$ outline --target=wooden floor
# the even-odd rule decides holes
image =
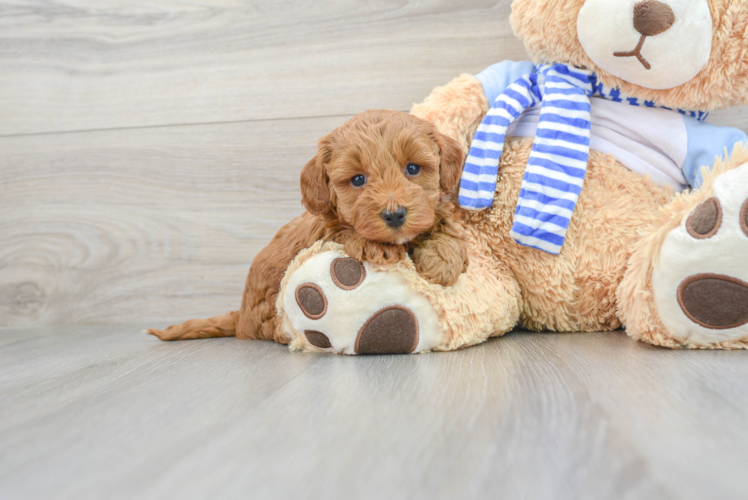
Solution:
[[[163,343],[138,333],[140,328],[90,326],[7,330],[0,337],[0,499],[328,498],[695,499],[747,498],[748,430],[748,352],[690,352],[659,349],[632,341],[620,333],[552,335],[516,333],[461,352],[407,356],[348,357],[291,353],[282,345],[231,339]]]

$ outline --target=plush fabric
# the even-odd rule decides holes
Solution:
[[[667,3],[656,0],[587,0],[580,10],[577,25],[578,39],[585,52],[596,65],[611,74],[628,82],[652,89],[671,89],[692,80],[708,63],[712,46],[712,20],[708,2],[704,0],[680,0]],[[633,22],[620,22],[622,15],[633,15]]]
[[[320,242],[301,252],[291,264],[282,283],[276,306],[282,321],[284,334],[293,339],[290,347],[295,350],[357,354],[358,340],[363,329],[377,313],[393,306],[399,306],[412,312],[418,325],[418,341],[414,350],[421,353],[430,350],[449,350],[479,343],[490,337],[504,334],[516,325],[519,315],[519,289],[504,266],[489,258],[490,252],[480,237],[471,237],[468,252],[471,264],[455,285],[448,287],[430,284],[421,278],[409,257],[395,266],[374,266],[366,264],[366,277],[360,287],[349,291],[338,288],[327,274],[331,260],[344,256],[342,245]],[[312,320],[303,314],[294,297],[296,287],[307,282],[319,283],[331,306],[320,320]],[[312,343],[310,339],[320,339],[319,334],[329,341],[329,346]]]
[[[557,255],[560,251],[584,179],[589,153],[590,127],[590,97],[592,93],[591,74],[565,65],[543,66],[537,74],[526,75],[510,86],[494,103],[475,133],[463,172],[459,196],[460,207],[473,210],[481,210],[490,206],[493,200],[500,159],[509,125],[527,109],[542,102],[541,115],[533,147],[525,173],[511,234],[518,243]]]
[[[712,169],[705,169],[702,187],[698,190],[677,195],[670,204],[664,207],[646,231],[646,236],[635,245],[625,277],[618,292],[618,311],[627,328],[627,333],[633,338],[669,347],[714,348],[748,348],[748,338],[725,338],[729,332],[704,329],[689,321],[684,321],[677,299],[677,284],[688,275],[695,274],[707,269],[711,272],[741,273],[746,280],[745,255],[748,255],[748,237],[741,231],[739,218],[740,208],[748,197],[748,147],[736,147],[728,159],[717,161]],[[719,238],[697,241],[684,235],[687,217],[699,206],[714,197],[729,198],[732,194],[729,183],[741,181],[738,185],[745,195],[737,200],[725,199],[721,205],[729,211],[730,223],[725,225]],[[663,322],[662,313],[669,319],[671,330]],[[673,239],[686,243],[685,248]],[[655,289],[660,284],[659,297]],[[655,284],[655,274],[659,282]]]
[[[533,137],[514,137],[507,128],[492,205],[484,211],[464,211],[461,221],[469,250],[469,266],[453,287],[433,286],[419,276],[408,258],[396,265],[366,268],[367,279],[397,273],[398,285],[427,300],[436,314],[439,338],[424,342],[420,336],[414,351],[458,349],[505,333],[516,327],[549,332],[614,330],[623,327],[632,338],[661,346],[712,349],[748,348],[748,311],[743,303],[748,287],[748,146],[732,145],[745,137],[740,131],[721,131],[688,117],[686,146],[670,156],[696,186],[680,193],[626,167],[614,154],[606,154],[590,146],[586,176],[561,249],[557,256],[516,243],[511,233],[520,192],[533,146]],[[584,0],[514,0],[511,22],[535,64],[553,62],[582,67],[598,76],[598,82],[635,100],[657,106],[701,112],[748,102],[748,3],[743,0],[664,0],[634,9],[640,2],[589,0],[590,8],[603,4],[610,9],[628,8],[613,18],[644,38],[640,56],[650,55],[651,82],[631,77],[585,51],[577,32]],[[368,295],[361,310],[337,308],[341,323],[348,320],[356,324],[329,337],[320,335],[315,323],[303,324],[294,318],[293,283],[315,282],[317,273],[306,273],[304,263],[332,249],[321,243],[297,257],[284,279],[278,304],[285,335],[294,349],[357,352],[366,325],[393,304],[384,293]],[[456,140],[466,153],[495,96],[490,94],[504,91],[511,81],[490,81],[483,72],[479,78],[465,74],[436,90],[411,112],[433,123],[444,134]],[[669,77],[647,49],[665,32],[682,29],[683,5],[702,8],[707,4],[711,29],[710,57],[705,63],[696,49],[694,65],[703,65],[691,79],[679,83],[693,67],[671,77],[679,84],[672,88],[656,88]],[[413,346],[415,321],[422,315],[409,305],[404,313],[392,313],[380,322],[403,334],[397,346],[389,337],[379,343],[405,353]],[[504,65],[509,74],[527,66],[511,63]],[[704,11],[695,18],[703,31]],[[367,338],[366,349],[381,349]],[[668,49],[689,51],[686,43]],[[633,54],[625,63],[642,64]],[[606,33],[603,21],[594,36]],[[682,53],[672,53],[673,60],[683,60]],[[335,325],[335,316],[326,316]]]
[[[748,35],[748,3],[743,0],[708,0],[712,21],[712,46],[709,61],[692,80],[670,89],[654,89],[633,83],[615,75],[594,62],[580,43],[577,33],[579,13],[587,0],[513,0],[510,21],[515,33],[523,42],[534,62],[538,63],[550,61],[571,62],[594,71],[605,85],[621,89],[625,94],[652,101],[656,104],[676,108],[706,111],[748,104],[748,51],[745,46]],[[627,3],[610,0],[608,5],[621,9],[620,16],[633,16],[623,9]]]
[[[615,106],[609,116],[598,119],[596,145],[613,153],[630,168],[641,173],[663,174],[669,170],[676,186],[681,187],[686,180],[676,166],[667,165],[671,150],[681,153],[675,164],[683,166],[688,143],[684,118],[692,118],[700,122],[708,118],[706,112],[666,109],[657,114],[650,111],[656,107],[653,103],[625,96],[617,89],[610,89],[598,83],[595,74],[567,65],[543,65],[502,88],[507,80],[504,72],[513,73],[524,64],[502,62],[477,75],[484,88],[491,92],[502,89],[474,135],[462,175],[458,201],[461,207],[470,210],[482,210],[491,206],[499,165],[507,133],[511,128],[513,135],[534,136],[533,151],[528,162],[511,233],[518,243],[556,255],[560,252],[579,193],[583,184],[591,145],[592,101],[603,102],[609,101],[644,109],[634,111]],[[520,118],[534,117],[523,122],[532,124],[532,134],[522,133],[527,127],[514,127]],[[631,132],[626,135],[619,132],[625,128],[624,122],[630,126]],[[625,142],[625,148],[617,147],[616,142]],[[597,109],[609,107],[598,104]],[[669,118],[671,123],[661,123]]]
[[[659,184],[667,184],[680,192],[690,186],[697,187],[701,185],[701,167],[712,162],[715,157],[723,155],[725,148],[731,150],[736,143],[748,143],[748,137],[743,131],[732,127],[717,126],[707,122],[708,112],[680,110],[674,113],[664,108],[658,108],[652,102],[627,96],[616,90],[595,82],[595,94],[591,100],[591,129],[590,148],[613,155],[626,167],[638,173],[648,175]],[[476,76],[480,81],[489,102],[494,102],[506,89],[509,85],[524,75],[536,72],[536,66],[528,61],[515,62],[503,61],[490,66]],[[510,125],[507,135],[517,137],[535,137],[541,109],[537,106],[526,111]]]

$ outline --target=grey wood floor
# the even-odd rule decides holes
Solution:
[[[460,352],[409,356],[348,357],[291,353],[281,345],[232,339],[163,343],[139,334],[139,327],[80,326],[5,330],[0,337],[0,499],[326,498],[697,499],[747,498],[748,432],[748,352],[676,352],[636,343],[620,333],[552,335],[516,333]]]
[[[474,73],[499,60],[526,58],[508,23],[510,0],[0,0],[0,499],[203,498],[747,498],[748,453],[748,353],[667,351],[635,343],[619,333],[551,336],[518,333],[457,353],[355,358],[294,354],[279,345],[230,339],[164,344],[143,335],[140,329],[236,309],[250,261],[282,224],[301,212],[298,171],[315,152],[315,141],[356,113],[371,108],[407,110],[433,88],[464,72]],[[748,129],[746,108],[714,113],[712,122]]]

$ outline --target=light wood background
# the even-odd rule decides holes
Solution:
[[[372,108],[407,110],[439,85],[464,72],[475,73],[498,60],[526,58],[523,47],[512,35],[508,22],[510,0],[324,0],[0,0],[0,326],[139,322],[162,323],[237,309],[250,261],[282,224],[301,212],[297,173],[314,152],[316,140],[357,112]],[[748,127],[744,109],[715,115],[717,123]]]

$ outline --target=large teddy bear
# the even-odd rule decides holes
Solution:
[[[534,62],[502,62],[476,76],[463,75],[437,90],[411,111],[459,142],[468,154],[459,195],[471,263],[455,285],[447,288],[421,280],[409,259],[387,268],[350,262],[339,245],[321,241],[298,255],[285,275],[276,306],[288,341],[294,349],[343,353],[405,353],[454,349],[476,344],[519,327],[537,331],[604,331],[623,328],[632,338],[667,347],[710,348],[748,348],[748,150],[744,132],[706,123],[708,111],[748,103],[748,0],[514,0],[510,22]],[[325,310],[309,312],[297,299],[299,291],[311,286],[318,291]]]

